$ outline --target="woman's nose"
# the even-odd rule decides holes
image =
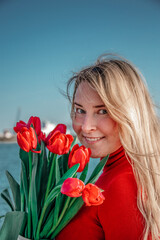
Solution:
[[[96,118],[95,120],[93,116],[87,116],[87,114],[83,120],[82,125],[81,127],[83,132],[88,133],[95,130],[96,128],[97,123],[96,122]]]

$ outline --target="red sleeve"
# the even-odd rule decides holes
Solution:
[[[137,188],[136,183],[134,177],[132,173],[125,173],[127,174],[122,174],[113,179],[104,193],[105,199],[104,203],[98,208],[98,214],[103,230],[105,234],[105,239],[110,240],[131,240],[142,239],[144,224],[143,218],[137,206]]]

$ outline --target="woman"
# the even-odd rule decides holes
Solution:
[[[69,80],[67,89],[69,97],[70,86],[74,81],[74,91],[72,101],[72,114],[73,128],[82,144],[91,149],[93,158],[102,158],[110,154],[109,160],[104,168],[103,172],[96,183],[96,185],[104,190],[103,194],[105,199],[102,205],[89,207],[83,206],[75,217],[61,232],[56,239],[59,240],[65,239],[86,240],[90,239],[95,240],[125,240],[148,239],[157,240],[160,236],[160,135],[160,130],[159,121],[155,113],[154,106],[146,87],[142,76],[136,68],[126,60],[112,56],[109,60],[107,55],[98,59],[97,63],[92,66],[86,68],[76,74]]]

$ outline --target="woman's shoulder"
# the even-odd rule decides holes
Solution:
[[[137,194],[137,186],[134,175],[132,171],[125,171],[127,172],[122,172],[116,175],[111,179],[110,180],[106,186],[106,190],[108,193],[106,194],[112,194],[117,195],[119,196],[123,194],[125,195],[131,193],[129,192],[134,192],[132,193]]]
[[[125,161],[122,161],[118,163],[114,164],[116,166],[109,166],[109,168],[104,170],[100,177],[99,178],[96,183],[97,186],[105,190],[109,190],[111,188],[121,189],[121,187],[125,188],[126,185],[127,189],[129,186],[136,186],[136,183],[132,167],[130,163],[126,158]]]
[[[137,188],[135,179],[132,172],[126,172],[118,175],[112,179],[104,191],[103,194],[105,198],[104,202],[98,206],[98,216],[100,220],[101,224],[109,239],[137,239],[143,232],[143,218],[137,206]]]

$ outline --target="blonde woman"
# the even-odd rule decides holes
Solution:
[[[73,128],[82,144],[91,149],[92,153],[92,158],[102,158],[110,154],[109,160],[104,168],[103,172],[96,183],[98,187],[102,188],[104,191],[105,200],[102,205],[89,207],[83,206],[75,217],[61,232],[56,239],[59,240],[65,239],[72,240],[129,240],[146,239],[158,240],[160,236],[160,130],[159,121],[155,113],[154,106],[141,74],[133,65],[126,60],[118,57],[106,55],[102,57],[92,66],[85,68],[70,79],[68,83],[68,97],[70,87],[74,82],[74,90],[72,100],[72,118]]]

